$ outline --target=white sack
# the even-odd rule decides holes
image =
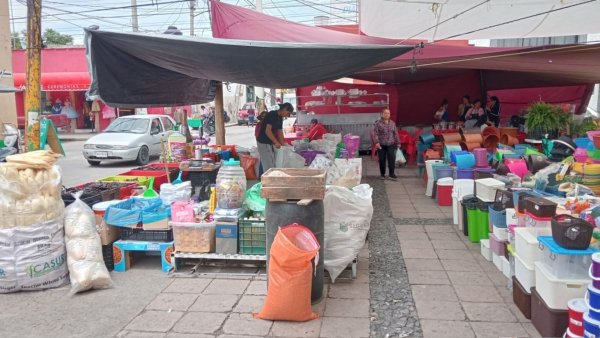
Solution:
[[[171,205],[172,202],[177,201],[186,201],[191,199],[192,188],[191,185],[191,181],[185,181],[182,183],[174,185],[170,183],[165,183],[161,184],[160,189],[160,198],[164,205]]]
[[[335,186],[328,187],[325,194],[324,203],[325,214],[324,219],[324,267],[328,270],[333,283],[339,275],[357,256],[360,250],[364,246],[373,213],[372,196],[373,189],[367,184],[361,184],[351,189]]]
[[[348,188],[353,188],[361,183],[362,173],[362,158],[352,158],[350,159],[335,159],[334,163],[334,167],[332,167],[328,173],[328,176],[331,175],[331,184]]]
[[[73,294],[91,289],[98,289],[107,288],[112,286],[112,281],[109,273],[104,263],[102,252],[102,247],[100,237],[96,229],[95,216],[91,208],[81,201],[78,194],[75,201],[66,208],[65,217],[65,223],[67,258],[67,263],[70,274],[71,288],[71,294]]]
[[[396,165],[402,165],[406,163],[406,159],[405,158],[402,150],[398,147],[396,151],[396,155],[395,162]]]
[[[40,290],[58,287],[67,282],[68,272],[65,262],[65,251],[62,218],[26,227],[8,229],[0,229],[0,293],[6,293],[19,291]]]
[[[283,146],[280,148],[275,150],[275,168],[305,168],[305,159],[300,155],[295,153],[292,147],[288,146]]]

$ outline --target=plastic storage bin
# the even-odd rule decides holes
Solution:
[[[507,228],[502,228],[496,227],[494,224],[493,229],[493,233],[499,240],[504,241],[508,241],[508,232]]]
[[[171,222],[170,224],[173,230],[175,250],[178,252],[197,253],[207,253],[215,251],[215,228],[216,224],[215,222],[207,223],[183,223]]]
[[[495,203],[489,206],[489,210],[490,222],[493,226],[495,226],[499,228],[506,228],[507,224],[506,223],[506,210],[502,208]]]
[[[526,212],[535,216],[539,218],[544,218],[553,217],[556,213],[557,204],[546,199],[541,197],[529,197],[525,199],[525,208]]]
[[[513,287],[513,301],[519,309],[525,318],[531,319],[531,295],[530,290],[526,291],[524,287],[518,281],[515,276],[512,277]]]
[[[495,199],[497,189],[504,188],[505,185],[504,182],[491,178],[486,178],[482,179],[475,180],[475,186],[476,194],[478,198],[485,202],[493,202]]]
[[[542,218],[531,214],[527,211],[526,213],[525,226],[533,230],[536,236],[542,236],[551,235],[551,217],[546,217]]]
[[[550,309],[567,310],[569,300],[575,298],[583,298],[585,295],[589,281],[588,279],[569,279],[559,278],[551,272],[549,267],[543,262],[535,262],[535,283],[537,292]]]
[[[490,230],[489,227],[489,218],[488,203],[482,202],[478,205],[477,216],[477,220],[476,224],[478,240],[484,239],[488,239]]]
[[[504,257],[506,254],[506,243],[508,242],[498,239],[493,233],[489,235],[490,247],[493,253],[497,254],[496,255]]]
[[[513,208],[507,208],[506,211],[506,222],[507,226],[513,224],[515,225],[518,224],[517,214],[515,209]]]
[[[491,261],[492,259],[492,253],[489,240],[485,239],[481,240],[480,241],[480,248],[482,256],[488,261]]]
[[[539,248],[539,244],[537,238],[530,229],[524,227],[514,228],[515,236],[515,246],[516,254],[522,259],[525,264],[533,269],[534,262],[543,260],[542,252]]]
[[[530,292],[531,288],[535,287],[536,283],[536,278],[534,265],[529,265],[524,262],[521,258],[517,252],[515,255],[515,275],[517,279],[526,291]]]
[[[504,256],[500,258],[502,263],[502,272],[506,278],[510,278],[512,277],[511,268],[509,260],[505,257]]]
[[[594,253],[598,251],[591,247],[585,250],[571,250],[560,247],[553,239],[551,236],[542,236],[537,238],[540,244],[539,247],[542,252],[543,260],[550,273],[560,279],[585,279],[589,277],[589,269],[592,261],[591,256]]]
[[[566,331],[568,327],[568,311],[559,309],[554,309],[550,306],[546,302],[539,293],[536,286],[531,294],[531,321],[534,326],[542,337],[563,337],[563,335]]]
[[[247,182],[245,173],[243,169],[240,165],[240,162],[232,159],[224,162],[222,167],[220,168],[216,179],[217,203],[218,208],[229,209],[234,209],[241,208],[244,200],[244,196]]]

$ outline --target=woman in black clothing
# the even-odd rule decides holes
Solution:
[[[469,95],[464,95],[466,96],[463,96],[462,102],[458,107],[458,111],[459,121],[464,122],[466,122],[466,114],[472,106]]]
[[[487,117],[489,121],[493,123],[496,127],[498,127],[500,122],[500,103],[498,97],[494,96],[493,95],[490,99],[490,103],[486,109]]]

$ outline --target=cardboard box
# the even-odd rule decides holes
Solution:
[[[157,221],[150,223],[144,223],[142,227],[145,230],[168,230],[169,228],[169,220],[170,219],[166,218],[165,219],[158,221]]]
[[[103,219],[102,216],[96,215],[96,221],[99,226],[100,231],[99,232],[100,237],[102,245],[107,245],[111,244],[120,238],[120,229],[106,224]]]
[[[222,254],[238,254],[238,226],[237,222],[217,222],[215,231],[216,243],[216,248],[215,252]]]

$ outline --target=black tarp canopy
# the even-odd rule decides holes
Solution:
[[[210,39],[169,35],[153,35],[134,33],[120,33],[86,29],[86,50],[91,79],[89,95],[98,97],[111,106],[128,107],[173,106],[187,104],[196,104],[212,101],[215,95],[216,81],[231,82],[273,88],[294,88],[328,81],[343,77],[410,51],[413,46],[387,45],[342,45],[268,42],[222,39]]]

